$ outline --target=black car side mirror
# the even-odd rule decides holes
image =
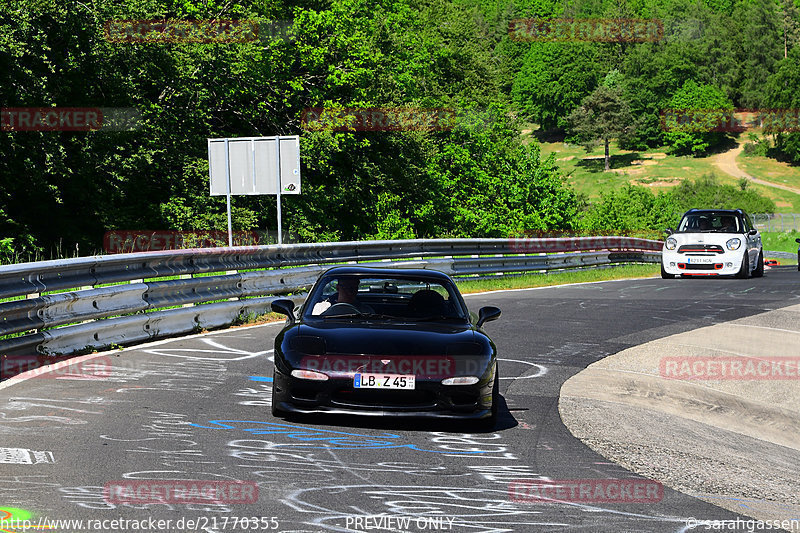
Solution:
[[[751,229],[750,231],[749,229],[748,235],[755,235],[759,232],[758,231],[757,229]]]
[[[482,307],[479,311],[479,318],[476,324],[477,327],[481,327],[484,323],[490,321],[495,320],[500,317],[502,311],[498,308],[493,306]]]
[[[675,232],[674,231],[673,229],[668,227],[668,228],[665,229],[664,232],[667,236],[671,235]]]
[[[796,238],[798,239],[795,239],[798,244],[800,244],[800,238]]]
[[[295,321],[294,311],[295,305],[293,301],[289,299],[280,299],[274,300],[271,304],[271,310],[276,313],[282,314],[287,316],[290,324],[294,323]]]

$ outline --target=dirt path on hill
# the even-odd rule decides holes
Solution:
[[[754,183],[785,190],[796,194],[800,194],[800,189],[767,181],[756,178],[748,174],[738,167],[736,161],[736,157],[743,151],[743,146],[740,142],[734,149],[712,156],[712,163],[721,171],[737,178],[746,178]]]

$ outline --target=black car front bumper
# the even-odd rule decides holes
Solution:
[[[481,419],[491,416],[493,380],[489,380],[473,385],[442,385],[440,381],[417,379],[414,391],[400,390],[354,389],[352,377],[332,377],[325,381],[319,381],[299,379],[276,371],[274,375],[273,390],[274,407],[280,412],[309,414],[324,413],[353,414],[367,416],[414,417],[465,419]]]

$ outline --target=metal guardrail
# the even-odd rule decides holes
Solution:
[[[455,239],[347,242],[183,250],[121,254],[0,266],[0,298],[25,297],[0,303],[0,340],[0,355],[69,354],[229,325],[242,316],[267,312],[273,299],[306,289],[333,263],[358,263],[380,267],[431,268],[456,277],[498,275],[590,267],[631,262],[660,262],[661,241],[622,237],[581,237],[577,238]]]
[[[764,257],[768,257],[786,259],[794,259],[798,257],[797,253],[777,251],[771,251],[763,250]]]

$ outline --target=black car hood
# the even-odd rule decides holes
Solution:
[[[312,324],[304,323],[296,329],[298,335],[318,337],[324,340],[326,354],[379,355],[448,355],[458,352],[470,352],[476,355],[484,350],[485,344],[476,338],[471,325],[463,323],[424,322],[419,323],[395,325],[382,322],[346,322],[339,320],[319,320]],[[477,340],[481,350],[476,346],[471,349],[467,345],[475,345]]]
[[[418,379],[440,380],[447,377],[463,375],[484,376],[491,370],[496,351],[490,339],[467,323],[425,322],[394,324],[378,321],[373,322],[338,320],[331,319],[310,321],[287,327],[276,338],[275,366],[286,375],[294,368],[322,372],[330,376],[352,375],[363,373],[415,374]]]

